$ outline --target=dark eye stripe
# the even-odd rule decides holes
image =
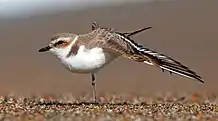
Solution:
[[[65,41],[61,40],[57,42],[53,45],[55,46],[65,43]]]

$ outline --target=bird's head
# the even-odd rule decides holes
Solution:
[[[51,40],[49,44],[46,46],[38,50],[40,52],[44,52],[49,51],[58,56],[66,55],[70,50],[71,47],[75,41],[77,37],[77,35],[70,33],[59,33],[61,34],[57,34],[53,36],[52,36],[50,40]]]

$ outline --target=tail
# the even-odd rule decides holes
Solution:
[[[152,28],[152,27],[149,26],[149,27],[142,28],[134,31],[121,33],[124,35],[129,38],[129,37],[137,34],[144,31]]]
[[[169,73],[173,73],[190,78],[195,79],[201,82],[201,83],[205,83],[204,82],[201,77],[187,67],[183,65],[179,62],[173,59],[172,58],[149,49],[148,48],[140,47],[140,49],[138,48],[139,53],[143,56],[147,58],[148,58],[149,62],[148,61],[144,61],[144,62],[149,64],[151,65],[155,65],[161,68],[163,72],[164,71],[166,71],[164,70],[171,72]]]
[[[136,30],[128,32],[119,32],[119,34],[121,34],[125,36],[127,38],[128,38],[139,33],[152,28],[153,27],[150,26]],[[97,21],[93,21],[92,24],[91,28],[92,26],[92,30],[99,29],[97,28],[102,28],[104,27],[100,27],[99,23]],[[103,28],[106,29],[111,29],[109,28]]]

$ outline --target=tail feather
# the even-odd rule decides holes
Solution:
[[[147,27],[136,30],[129,32],[121,33],[123,34],[127,37],[130,37],[144,31],[152,28],[153,27],[148,26],[150,27]]]

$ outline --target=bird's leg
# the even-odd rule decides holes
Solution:
[[[92,81],[93,95],[93,99],[96,104],[96,83],[95,76],[92,72],[91,77],[92,75]]]

